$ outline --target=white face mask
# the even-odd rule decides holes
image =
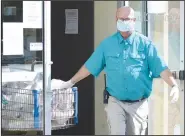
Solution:
[[[135,22],[130,20],[129,21],[125,21],[119,20],[117,22],[117,29],[122,32],[133,31],[134,30],[134,26]]]

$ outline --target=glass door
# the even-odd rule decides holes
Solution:
[[[155,44],[158,50],[165,60],[169,67],[173,72],[173,74],[177,81],[179,85],[180,89],[180,97],[178,102],[174,104],[170,104],[171,98],[169,95],[171,90],[169,86],[160,79],[156,79],[154,80],[152,96],[150,98],[149,103],[150,101],[149,107],[150,111],[149,118],[149,134],[159,135],[157,134],[165,135],[184,134],[184,1],[147,1],[148,21],[148,35],[152,40]],[[159,6],[157,9],[151,8],[155,5]]]
[[[50,43],[50,1],[1,1],[1,70],[1,74],[2,78],[1,85],[2,89],[1,94],[2,105],[1,106],[1,117],[2,125],[1,123],[2,134],[27,134],[31,135],[40,134],[47,135],[51,135],[51,120],[50,111],[51,105],[50,101],[51,97],[49,92],[50,90],[50,82],[51,66],[50,58],[51,54]]]

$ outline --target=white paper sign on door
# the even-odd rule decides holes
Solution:
[[[42,28],[42,1],[23,1],[23,20],[24,28]]]
[[[30,51],[42,51],[43,50],[43,46],[42,42],[36,42],[34,43],[30,43]]]
[[[22,55],[24,54],[23,37],[23,27],[22,23],[3,23],[3,55]]]
[[[65,34],[78,34],[78,9],[65,9],[66,23],[65,30]]]

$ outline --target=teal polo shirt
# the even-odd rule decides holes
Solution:
[[[99,75],[102,70],[104,70],[106,74],[107,90],[110,94],[112,96],[120,100],[138,100],[142,98],[147,98],[151,95],[153,78],[159,77],[161,72],[168,68],[164,61],[159,54],[154,44],[148,38],[141,34],[137,32],[133,32],[127,39],[124,39],[118,31],[116,33],[103,40],[95,50],[94,52],[86,62],[85,65],[89,72],[96,77]]]

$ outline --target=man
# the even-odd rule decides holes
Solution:
[[[179,95],[179,90],[177,84],[172,76],[172,74],[164,62],[159,55],[154,44],[146,37],[139,33],[134,30],[134,24],[136,19],[134,17],[134,10],[129,7],[122,7],[117,10],[116,16],[118,32],[107,38],[103,40],[92,55],[75,75],[68,81],[60,84],[60,88],[70,88],[76,83],[85,78],[91,74],[97,77],[104,68],[107,78],[107,84],[106,88],[110,95],[108,102],[105,109],[107,116],[110,132],[111,135],[138,135],[145,134],[145,130],[147,126],[148,106],[147,98],[151,95],[152,85],[153,78],[161,76],[168,85],[172,87],[171,94],[173,97],[172,102],[177,102]]]

